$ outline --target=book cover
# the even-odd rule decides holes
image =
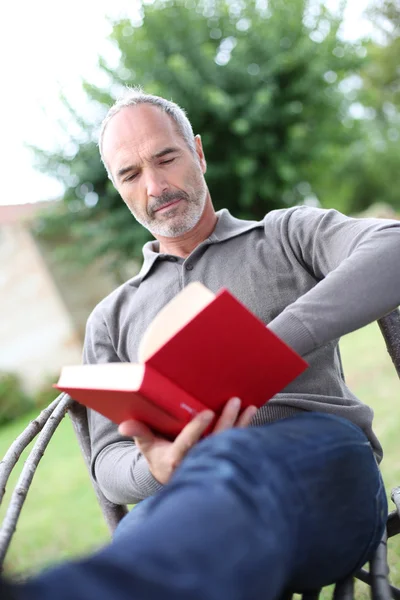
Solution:
[[[162,310],[145,333],[139,355],[143,360],[143,364],[117,363],[64,367],[56,387],[70,394],[72,398],[97,411],[116,423],[132,418],[139,420],[168,437],[173,437],[200,411],[210,407],[218,415],[229,398],[236,396],[242,400],[242,410],[251,405],[260,407],[308,367],[307,363],[271,331],[225,288],[215,295],[198,283],[189,285]]]

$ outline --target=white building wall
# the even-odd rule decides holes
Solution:
[[[15,222],[0,224],[0,370],[13,371],[20,375],[25,387],[32,390],[41,385],[46,377],[56,375],[63,364],[79,364],[81,360],[81,343],[74,330],[73,324],[34,241],[27,228],[22,223]]]

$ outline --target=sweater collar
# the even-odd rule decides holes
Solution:
[[[211,235],[203,243],[212,244],[222,242],[247,232],[258,227],[263,226],[262,222],[242,220],[231,215],[227,208],[217,211],[217,223]],[[168,259],[171,255],[159,254],[159,243],[156,239],[148,242],[144,245],[142,250],[143,254],[143,264],[138,274],[128,282],[131,285],[136,286],[147,277],[153,266],[157,260]]]

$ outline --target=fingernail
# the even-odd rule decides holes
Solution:
[[[215,415],[211,410],[208,410],[202,413],[202,420],[205,422],[211,422]]]
[[[240,398],[239,398],[236,397],[231,399],[231,404],[233,408],[238,409],[240,408],[241,402]]]
[[[119,434],[126,437],[133,437],[134,434],[132,432],[132,426],[130,422],[124,422],[119,425],[118,430]]]

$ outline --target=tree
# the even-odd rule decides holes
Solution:
[[[111,68],[102,57],[99,61],[99,68],[108,75],[110,84],[105,90],[85,81],[84,88],[95,114],[103,116],[123,85],[141,85],[149,92],[171,98],[186,109],[196,132],[201,133],[208,163],[207,179],[216,208],[227,207],[236,217],[260,218],[270,210],[312,200],[315,195],[332,197],[326,175],[333,158],[356,138],[358,131],[345,125],[348,103],[339,85],[360,67],[363,61],[358,45],[346,43],[338,38],[341,16],[335,17],[324,7],[303,0],[258,2],[254,0],[248,2],[213,0],[157,0],[143,6],[141,26],[126,19],[114,23],[112,38],[120,54],[119,67]],[[108,179],[99,159],[95,138],[99,119],[84,119],[64,100],[70,115],[79,126],[81,134],[63,149],[51,153],[37,150],[38,166],[46,172],[56,173],[65,185],[63,204],[56,214],[42,222],[42,235],[67,235],[76,242],[64,247],[64,255],[83,262],[105,254],[112,255],[117,263],[137,256],[148,234],[134,222]]]
[[[373,21],[379,36],[379,41],[370,44],[368,49],[370,58],[365,64],[362,71],[365,93],[364,98],[368,104],[376,108],[379,116],[383,119],[390,120],[394,115],[393,109],[388,106],[395,107],[396,111],[400,111],[400,72],[399,67],[400,45],[400,0],[381,0],[370,9],[370,17]]]
[[[340,196],[345,199],[348,210],[357,212],[374,203],[385,203],[400,211],[400,198],[396,184],[400,168],[400,72],[399,68],[400,44],[400,0],[384,0],[377,2],[370,11],[370,17],[376,26],[374,39],[365,44],[367,54],[359,73],[357,94],[353,96],[353,102],[350,106],[350,114],[355,114],[361,136],[346,149],[346,159],[338,163],[337,179],[346,190]]]

